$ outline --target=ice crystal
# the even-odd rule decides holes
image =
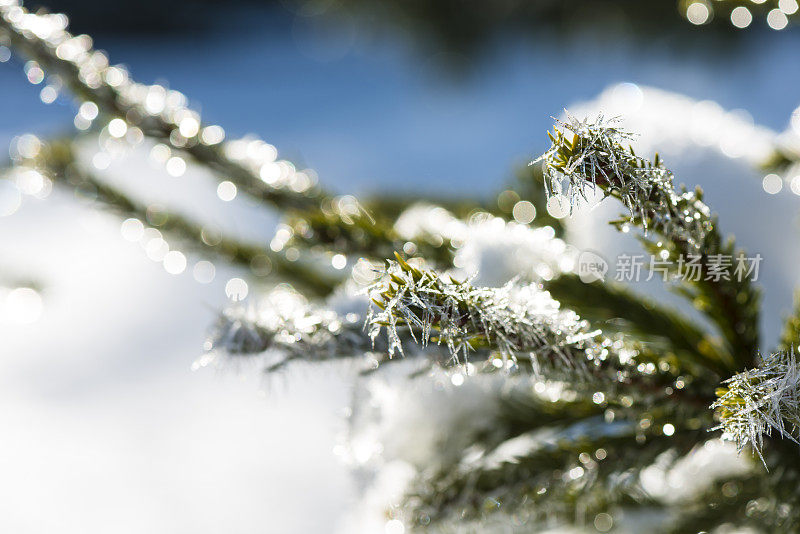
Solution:
[[[267,356],[266,372],[277,371],[293,360],[318,361],[346,358],[366,358],[367,364],[364,370],[373,370],[386,360],[386,345],[381,341],[371,340],[364,330],[364,314],[367,307],[366,294],[354,284],[344,284],[322,303],[310,302],[297,292],[285,286],[280,286],[269,293],[256,304],[238,302],[223,311],[212,329],[207,345],[208,351],[200,366],[225,355],[228,359]],[[449,356],[443,346],[410,351],[409,356],[427,360],[420,364],[422,369],[429,369],[433,363],[446,364]]]
[[[770,436],[774,430],[781,436],[797,442],[800,435],[800,369],[793,350],[786,353],[775,353],[764,359],[758,367],[735,375],[723,382],[724,386],[717,391],[718,399],[711,407],[716,409],[721,422],[715,429],[723,430],[725,438],[734,441],[740,450],[749,443],[762,460],[763,440],[764,436]]]
[[[633,139],[632,134],[619,127],[617,119],[606,119],[601,115],[594,121],[580,120],[568,115],[567,122],[558,121],[553,133],[549,133],[552,147],[532,163],[542,162],[547,194],[552,197],[566,192],[572,208],[582,200],[588,201],[589,193],[599,187],[606,195],[618,198],[629,209],[631,221],[640,224],[645,232],[652,228],[674,241],[695,249],[701,248],[712,225],[710,209],[703,203],[698,193],[686,191],[676,192],[673,187],[673,174],[661,164],[658,154],[652,162],[635,154],[632,149],[622,144]]]
[[[403,352],[401,333],[408,335],[425,347],[431,341],[446,346],[454,362],[466,362],[471,351],[480,349],[498,353],[505,360],[528,359],[534,367],[541,363],[555,363],[571,368],[581,368],[588,352],[599,349],[595,341],[600,331],[590,332],[588,323],[572,311],[561,309],[560,304],[534,284],[521,284],[515,280],[499,288],[474,287],[469,283],[448,279],[433,272],[413,267],[398,255],[398,262],[390,262],[385,277],[371,288],[372,303],[368,320],[370,336],[374,341],[385,328],[389,353]]]
[[[354,314],[341,315],[332,310],[312,304],[293,290],[280,287],[273,291],[257,306],[238,303],[223,312],[211,334],[209,346],[211,351],[232,356],[239,356],[273,350],[280,354],[280,359],[266,370],[275,370],[294,359],[317,360],[356,356],[371,350],[371,344],[362,331],[361,316]]]

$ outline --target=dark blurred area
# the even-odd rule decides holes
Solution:
[[[259,7],[270,6],[274,2],[262,2],[255,0],[230,0],[223,3],[212,0],[172,0],[166,3],[154,0],[120,0],[112,2],[96,1],[66,0],[38,1],[25,2],[30,10],[43,9],[50,12],[62,12],[69,15],[71,31],[76,34],[83,33],[102,36],[123,34],[138,35],[184,32],[193,32],[210,29],[224,23],[223,11],[248,5]]]
[[[666,46],[677,51],[695,51],[733,46],[742,32],[730,25],[723,2],[715,2],[719,14],[701,26],[691,25],[684,16],[687,2],[672,0],[499,0],[488,2],[473,0],[386,0],[378,2],[367,0],[230,0],[223,3],[212,0],[174,0],[167,3],[153,0],[121,0],[113,2],[70,0],[37,1],[27,3],[29,7],[68,13],[74,33],[86,33],[97,36],[179,34],[234,29],[236,19],[229,16],[231,12],[252,11],[262,22],[267,14],[278,20],[297,18],[329,20],[334,23],[343,16],[351,19],[361,28],[379,34],[388,29],[401,32],[421,47],[442,49],[442,56],[457,62],[467,62],[509,37],[530,37],[534,46],[540,45],[543,36],[558,43],[563,39],[579,36],[585,40],[612,41],[635,39],[644,45]],[[760,15],[761,6],[754,3],[751,7],[757,19]]]

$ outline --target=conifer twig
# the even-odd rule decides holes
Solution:
[[[331,310],[309,303],[303,296],[289,288],[279,286],[265,297],[264,302],[256,306],[237,302],[221,313],[210,335],[208,350],[214,353],[227,355],[231,357],[245,357],[267,351],[277,353],[277,359],[264,368],[267,373],[277,371],[293,360],[316,361],[362,356],[372,349],[358,316],[343,316]]]
[[[430,481],[417,480],[409,499],[408,518],[435,518],[436,522],[463,521],[466,517],[490,522],[492,514],[513,514],[526,517],[530,529],[548,520],[571,523],[583,514],[593,518],[598,513],[613,513],[622,507],[655,506],[657,502],[641,488],[639,475],[668,449],[684,454],[690,451],[702,435],[703,430],[690,430],[668,437],[654,428],[638,435],[645,438],[636,443],[637,430],[633,421],[606,423],[600,418],[585,418],[566,425],[550,427],[545,431],[522,435],[481,456],[477,461],[444,469]],[[502,449],[511,449],[512,454],[504,453]]]
[[[581,316],[597,325],[602,325],[604,331],[619,331],[651,347],[650,351],[662,353],[662,358],[667,359],[671,353],[677,356],[676,364],[680,366],[690,363],[697,366],[693,374],[708,370],[718,374],[725,372],[725,361],[730,361],[731,356],[721,351],[727,350],[718,341],[679,313],[631,291],[619,284],[608,282],[584,282],[575,274],[566,273],[544,284],[546,289],[559,301],[568,308],[580,310]],[[654,341],[658,348],[652,348]]]
[[[222,258],[234,264],[250,268],[258,258],[267,258],[274,273],[316,295],[327,295],[339,281],[299,261],[291,262],[282,255],[260,245],[245,242],[232,236],[218,235],[211,244],[205,236],[203,226],[176,212],[167,212],[160,215],[157,228],[191,248],[205,255]],[[75,159],[71,141],[44,142],[35,157],[20,161],[20,165],[32,168],[45,175],[58,186],[92,191],[97,201],[107,208],[123,216],[146,221],[148,217],[148,208],[129,195],[100,180],[78,165]]]
[[[733,440],[741,450],[749,443],[764,462],[763,452],[764,436],[770,436],[774,430],[779,436],[798,443],[800,438],[800,367],[796,360],[794,350],[787,352],[779,352],[766,357],[758,367],[737,374],[725,380],[717,392],[718,399],[711,407],[716,409],[721,423],[716,429],[721,429],[727,438]]]
[[[311,207],[319,202],[321,194],[307,178],[297,177],[291,171],[284,178],[279,171],[281,162],[263,161],[265,178],[260,177],[261,169],[252,166],[257,158],[233,157],[222,141],[224,134],[219,126],[202,126],[199,115],[185,106],[186,98],[176,91],[168,91],[160,86],[148,86],[134,82],[124,67],[110,65],[106,55],[93,49],[91,37],[84,35],[74,36],[67,31],[67,18],[63,15],[40,14],[30,13],[15,0],[0,2],[0,36],[23,55],[37,62],[45,71],[56,76],[81,100],[95,103],[99,111],[109,122],[116,118],[141,129],[144,134],[181,150],[234,183],[244,192],[283,209],[294,207]],[[277,176],[273,179],[272,169],[276,169]],[[294,167],[286,164],[285,169],[290,170]]]
[[[234,303],[221,313],[209,336],[207,348],[212,357],[223,355],[233,358],[246,358],[264,354],[274,356],[265,367],[265,372],[269,373],[281,370],[291,361],[320,362],[337,359],[368,358],[370,365],[365,371],[372,371],[380,364],[390,361],[386,345],[382,340],[371,340],[364,332],[363,315],[358,313],[342,313],[327,306],[310,302],[302,295],[288,287],[281,285],[271,291],[256,304]],[[432,363],[446,364],[449,355],[443,348],[431,347],[426,350],[417,349],[409,352],[409,356],[428,359]],[[408,329],[400,328],[399,335],[406,339],[411,340]]]
[[[651,162],[639,156],[621,144],[631,139],[631,134],[619,128],[614,120],[605,120],[601,115],[596,121],[580,120],[570,117],[566,123],[559,122],[550,136],[553,146],[534,162],[542,161],[549,196],[566,193],[573,208],[596,187],[623,203],[629,211],[629,219],[614,222],[619,229],[630,223],[643,229],[645,245],[654,254],[665,253],[673,258],[699,256],[700,276],[683,284],[682,292],[712,320],[723,336],[733,358],[725,364],[729,374],[754,363],[758,351],[760,294],[748,277],[715,276],[715,258],[724,256],[741,257],[732,240],[724,241],[717,227],[717,222],[708,206],[702,202],[702,191],[673,190],[672,173],[666,169],[658,156]]]
[[[406,326],[419,332],[418,342],[424,346],[432,339],[448,348],[455,362],[466,362],[470,351],[480,348],[496,350],[504,359],[516,360],[533,358],[530,363],[537,365],[537,359],[557,361],[570,368],[583,369],[588,361],[594,359],[599,362],[605,348],[602,341],[596,341],[600,331],[589,331],[589,325],[573,312],[559,309],[559,304],[535,286],[521,286],[513,282],[502,288],[477,288],[466,282],[447,280],[433,272],[414,267],[396,253],[397,262],[389,261],[386,276],[371,288],[372,301],[368,320],[370,337],[375,339],[385,328],[390,352],[403,352],[402,342],[397,333],[398,325]]]
[[[190,156],[198,163],[212,170],[218,179],[232,182],[239,190],[288,214],[287,226],[293,230],[292,244],[333,248],[344,254],[383,258],[392,250],[402,249],[404,244],[393,231],[391,221],[382,217],[374,218],[352,197],[334,197],[318,187],[313,173],[297,171],[289,161],[275,161],[275,150],[259,139],[224,140],[224,130],[216,125],[203,125],[199,114],[186,106],[186,96],[157,85],[149,86],[134,82],[124,67],[110,65],[106,55],[92,48],[91,38],[85,35],[75,36],[67,32],[67,16],[30,13],[15,0],[0,3],[0,42],[4,41],[52,75],[57,77],[81,100],[95,104],[99,114],[107,124],[114,120],[123,120],[126,128],[138,128],[142,133]],[[420,242],[414,249],[416,254],[448,261],[451,257],[446,243],[436,246]]]
[[[676,376],[662,356],[643,347],[637,349],[620,340],[611,340],[570,309],[565,309],[547,293],[535,285],[521,285],[514,281],[501,288],[474,287],[468,282],[455,281],[433,271],[414,267],[397,254],[397,262],[389,261],[385,276],[372,286],[370,310],[367,321],[369,335],[375,340],[385,329],[389,355],[403,351],[403,340],[398,333],[399,328],[407,329],[415,344],[425,347],[432,342],[445,347],[451,356],[450,364],[464,364],[472,351],[480,350],[479,356],[491,356],[482,370],[518,368],[544,379],[569,382],[583,396],[602,391],[609,398],[624,394],[633,395],[647,403],[668,397],[672,401],[703,413],[713,398],[713,393],[672,387]]]

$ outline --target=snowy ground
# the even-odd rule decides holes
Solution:
[[[119,224],[113,217],[99,217],[64,197],[26,204],[16,216],[6,219],[0,230],[3,258],[24,257],[44,286],[44,313],[38,322],[29,326],[0,325],[3,346],[0,366],[0,530],[7,532],[264,532],[266,525],[280,525],[279,532],[324,532],[351,496],[348,475],[332,454],[332,439],[340,429],[340,413],[349,400],[334,371],[327,367],[288,378],[265,389],[255,373],[219,373],[211,369],[191,370],[215,310],[224,303],[224,272],[208,287],[194,282],[189,274],[175,277],[147,258],[139,246],[119,238]]]

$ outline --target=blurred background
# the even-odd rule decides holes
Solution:
[[[716,103],[742,123],[778,132],[787,128],[798,102],[800,33],[790,20],[798,4],[751,2],[745,15],[726,2],[608,1],[335,0],[118,2],[57,1],[29,4],[69,15],[73,33],[89,33],[114,62],[127,65],[136,81],[163,84],[183,92],[209,122],[223,125],[230,139],[252,133],[276,146],[282,156],[316,171],[325,188],[357,195],[391,192],[423,196],[486,197],[504,188],[516,170],[544,149],[552,118],[603,93],[626,109],[645,112],[643,136],[659,147],[681,183],[702,185],[725,230],[735,233],[745,249],[764,254],[765,348],[777,337],[780,316],[788,311],[796,284],[799,182],[768,192],[761,172],[744,153],[702,143],[683,143],[669,120],[671,101],[651,98],[653,88]],[[226,282],[241,273],[218,264],[214,281],[200,285],[189,272],[170,275],[135,244],[121,239],[118,219],[65,192],[56,190],[46,200],[28,199],[0,220],[0,268],[20,280],[36,280],[36,295],[3,290],[0,300],[0,532],[324,532],[347,529],[347,515],[359,502],[359,487],[334,453],[351,395],[347,367],[295,368],[266,384],[254,369],[192,369],[217,311],[227,303]],[[141,197],[197,210],[221,225],[258,240],[270,240],[278,219],[243,200],[222,204],[207,177],[191,169],[178,179],[150,166],[145,159],[109,163],[102,176],[130,185]],[[67,95],[46,106],[24,75],[20,60],[0,65],[0,147],[27,131],[46,138],[71,131],[76,106]],[[576,245],[611,252],[631,245],[600,229],[576,234]]]

